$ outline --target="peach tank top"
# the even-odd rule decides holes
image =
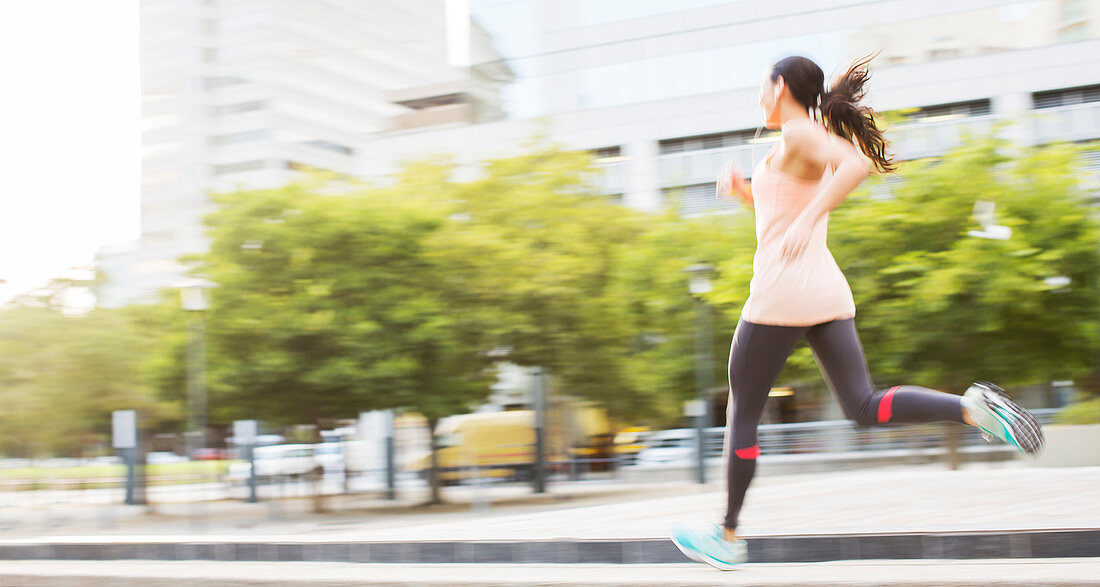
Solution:
[[[789,326],[806,326],[855,316],[855,305],[848,282],[827,247],[827,228],[829,213],[824,214],[813,228],[809,243],[800,256],[788,264],[780,260],[780,248],[785,232],[794,219],[832,176],[833,170],[828,168],[819,180],[804,180],[768,166],[779,142],[753,170],[751,181],[756,227],[757,247],[753,260],[753,274],[750,284],[750,294],[741,311],[741,317],[751,323]]]

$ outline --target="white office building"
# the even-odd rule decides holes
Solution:
[[[360,145],[360,174],[386,177],[401,159],[449,153],[471,166],[479,159],[509,155],[548,121],[550,138],[577,149],[592,150],[605,171],[603,191],[628,206],[642,210],[659,210],[676,191],[683,215],[738,211],[741,205],[714,199],[714,180],[723,162],[734,157],[747,173],[771,145],[753,138],[762,121],[757,92],[765,68],[784,56],[798,54],[813,58],[831,78],[860,56],[882,50],[873,63],[868,102],[878,110],[907,112],[908,121],[891,129],[892,148],[901,160],[937,156],[958,144],[965,132],[987,132],[999,118],[1015,122],[1003,132],[1020,144],[1033,145],[1058,140],[1087,141],[1100,139],[1100,2],[1080,0],[921,0],[776,2],[768,0],[471,0],[472,19],[489,33],[496,48],[517,79],[502,90],[506,119],[482,123],[400,128],[383,133]],[[473,62],[473,71],[496,64]]]
[[[471,123],[503,117],[496,88],[512,80],[505,64],[483,70],[494,77],[483,80],[464,63],[495,60],[489,38],[475,26],[455,27],[462,10],[451,12],[452,29],[462,31],[461,38],[449,33],[444,0],[142,0],[140,7],[142,126],[141,240],[99,251],[97,267],[108,279],[96,293],[101,307],[151,300],[158,289],[178,283],[185,272],[177,257],[207,249],[201,217],[212,209],[208,192],[280,186],[304,170],[319,169],[349,176],[357,172],[357,149],[368,137],[399,124]],[[427,104],[394,92],[427,84],[467,88],[468,102],[459,105]],[[462,39],[461,63],[448,54],[447,39]]]
[[[539,129],[572,148],[594,151],[604,172],[602,191],[628,207],[656,211],[678,193],[681,214],[736,213],[740,205],[714,199],[714,179],[722,163],[734,157],[747,172],[771,145],[753,138],[759,126],[758,85],[767,65],[789,54],[814,58],[831,77],[856,57],[881,49],[874,63],[868,102],[879,111],[906,111],[909,121],[890,130],[893,149],[902,160],[936,156],[957,145],[966,132],[984,132],[1002,118],[1014,123],[1003,132],[1021,144],[1100,140],[1100,2],[1085,0],[911,0],[774,2],[765,0],[342,0],[142,0],[143,183],[141,241],[102,254],[97,265],[109,279],[98,293],[101,306],[141,301],[183,275],[177,256],[206,249],[200,217],[210,209],[207,191],[281,185],[300,170],[314,168],[378,180],[393,172],[402,159],[452,154],[472,174],[478,160],[515,153]]]

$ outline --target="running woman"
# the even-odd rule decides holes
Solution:
[[[768,129],[779,129],[782,137],[753,170],[750,185],[728,164],[719,180],[719,195],[737,194],[755,213],[757,243],[749,292],[733,336],[729,360],[730,397],[723,458],[726,463],[728,500],[725,518],[704,528],[677,527],[671,539],[687,557],[727,570],[747,560],[747,544],[737,535],[738,516],[758,458],[757,430],[769,392],[798,342],[805,337],[828,384],[848,418],[860,425],[953,421],[979,427],[987,441],[995,437],[1032,456],[1043,444],[1043,432],[1033,416],[1010,399],[1000,387],[987,381],[975,381],[961,396],[914,385],[897,385],[879,391],[874,388],[854,321],[855,307],[850,287],[826,245],[828,215],[874,168],[885,173],[897,167],[885,154],[886,143],[871,108],[861,104],[869,74],[870,57],[857,61],[826,91],[822,69],[808,58],[793,55],[774,64],[762,78],[759,100]]]

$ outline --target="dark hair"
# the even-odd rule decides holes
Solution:
[[[824,75],[820,67],[811,60],[800,56],[791,56],[778,61],[771,70],[770,78],[774,83],[781,74],[793,98],[816,118],[814,111],[819,110],[826,127],[833,133],[856,144],[881,172],[895,171],[897,165],[885,154],[886,142],[882,132],[876,125],[873,108],[859,104],[865,94],[864,86],[870,76],[868,64],[875,55],[870,55],[854,62],[845,73],[835,80],[829,90],[824,89]]]

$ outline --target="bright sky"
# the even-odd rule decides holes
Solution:
[[[138,65],[138,0],[91,2],[84,0],[38,0],[4,3],[0,26],[0,69],[4,82],[0,97],[0,264],[0,302],[44,284],[52,277],[69,275],[72,267],[91,264],[100,245],[134,240],[139,236],[140,96]]]

